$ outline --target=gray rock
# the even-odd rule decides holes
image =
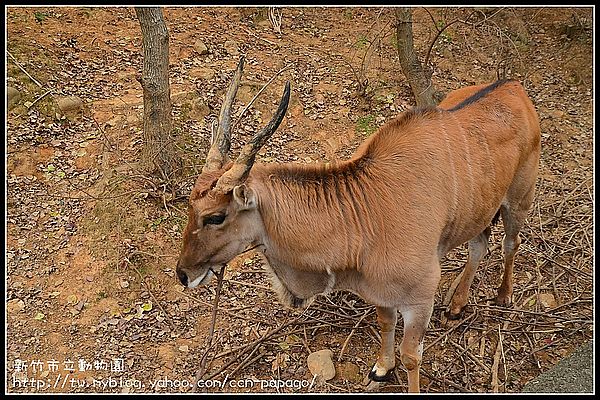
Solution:
[[[215,77],[215,72],[213,69],[204,67],[198,67],[191,69],[189,72],[189,76],[193,78],[200,78],[205,80],[209,80]]]
[[[229,55],[234,55],[234,56],[239,54],[239,49],[238,44],[236,41],[232,40],[228,40],[224,42],[224,47],[226,51]]]
[[[12,299],[7,302],[7,313],[9,314],[13,314],[18,312],[22,312],[25,308],[25,304],[23,300],[19,299]]]
[[[205,55],[209,53],[209,50],[205,43],[201,40],[197,40],[194,44],[194,49],[201,55]]]
[[[59,108],[63,113],[72,112],[76,112],[82,110],[83,106],[83,101],[79,97],[75,96],[67,96],[58,99],[57,102]]]
[[[307,361],[308,367],[311,373],[315,376],[317,376],[321,379],[326,381],[332,379],[336,374],[335,367],[332,360],[333,354],[331,350],[327,349],[323,349],[312,353],[308,356]]]
[[[18,89],[15,88],[11,86],[7,86],[7,102],[9,109],[13,107],[18,104],[18,102],[21,96],[21,94]]]

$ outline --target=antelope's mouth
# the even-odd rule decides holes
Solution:
[[[195,288],[199,286],[205,285],[209,283],[213,276],[221,270],[222,266],[217,266],[219,267],[210,267],[201,275],[192,281],[188,283],[187,287],[191,289]]]

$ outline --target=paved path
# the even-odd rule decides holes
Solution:
[[[594,393],[593,363],[593,341],[590,341],[583,345],[566,358],[560,361],[551,369],[545,372],[525,385],[522,392],[535,393]]]

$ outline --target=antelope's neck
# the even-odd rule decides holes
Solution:
[[[348,161],[335,167],[324,164],[311,166],[291,164],[277,165],[255,165],[248,180],[248,184],[257,192],[258,204],[265,228],[264,244],[266,248],[265,255],[272,261],[306,271],[335,271],[360,268],[363,251],[367,247],[368,231],[373,231],[372,227],[367,226],[370,220],[365,213],[368,208],[359,206],[367,201],[359,181],[360,175]]]

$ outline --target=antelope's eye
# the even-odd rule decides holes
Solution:
[[[204,217],[203,221],[203,225],[205,226],[210,224],[211,225],[219,225],[223,223],[226,216],[225,214],[215,214]]]

